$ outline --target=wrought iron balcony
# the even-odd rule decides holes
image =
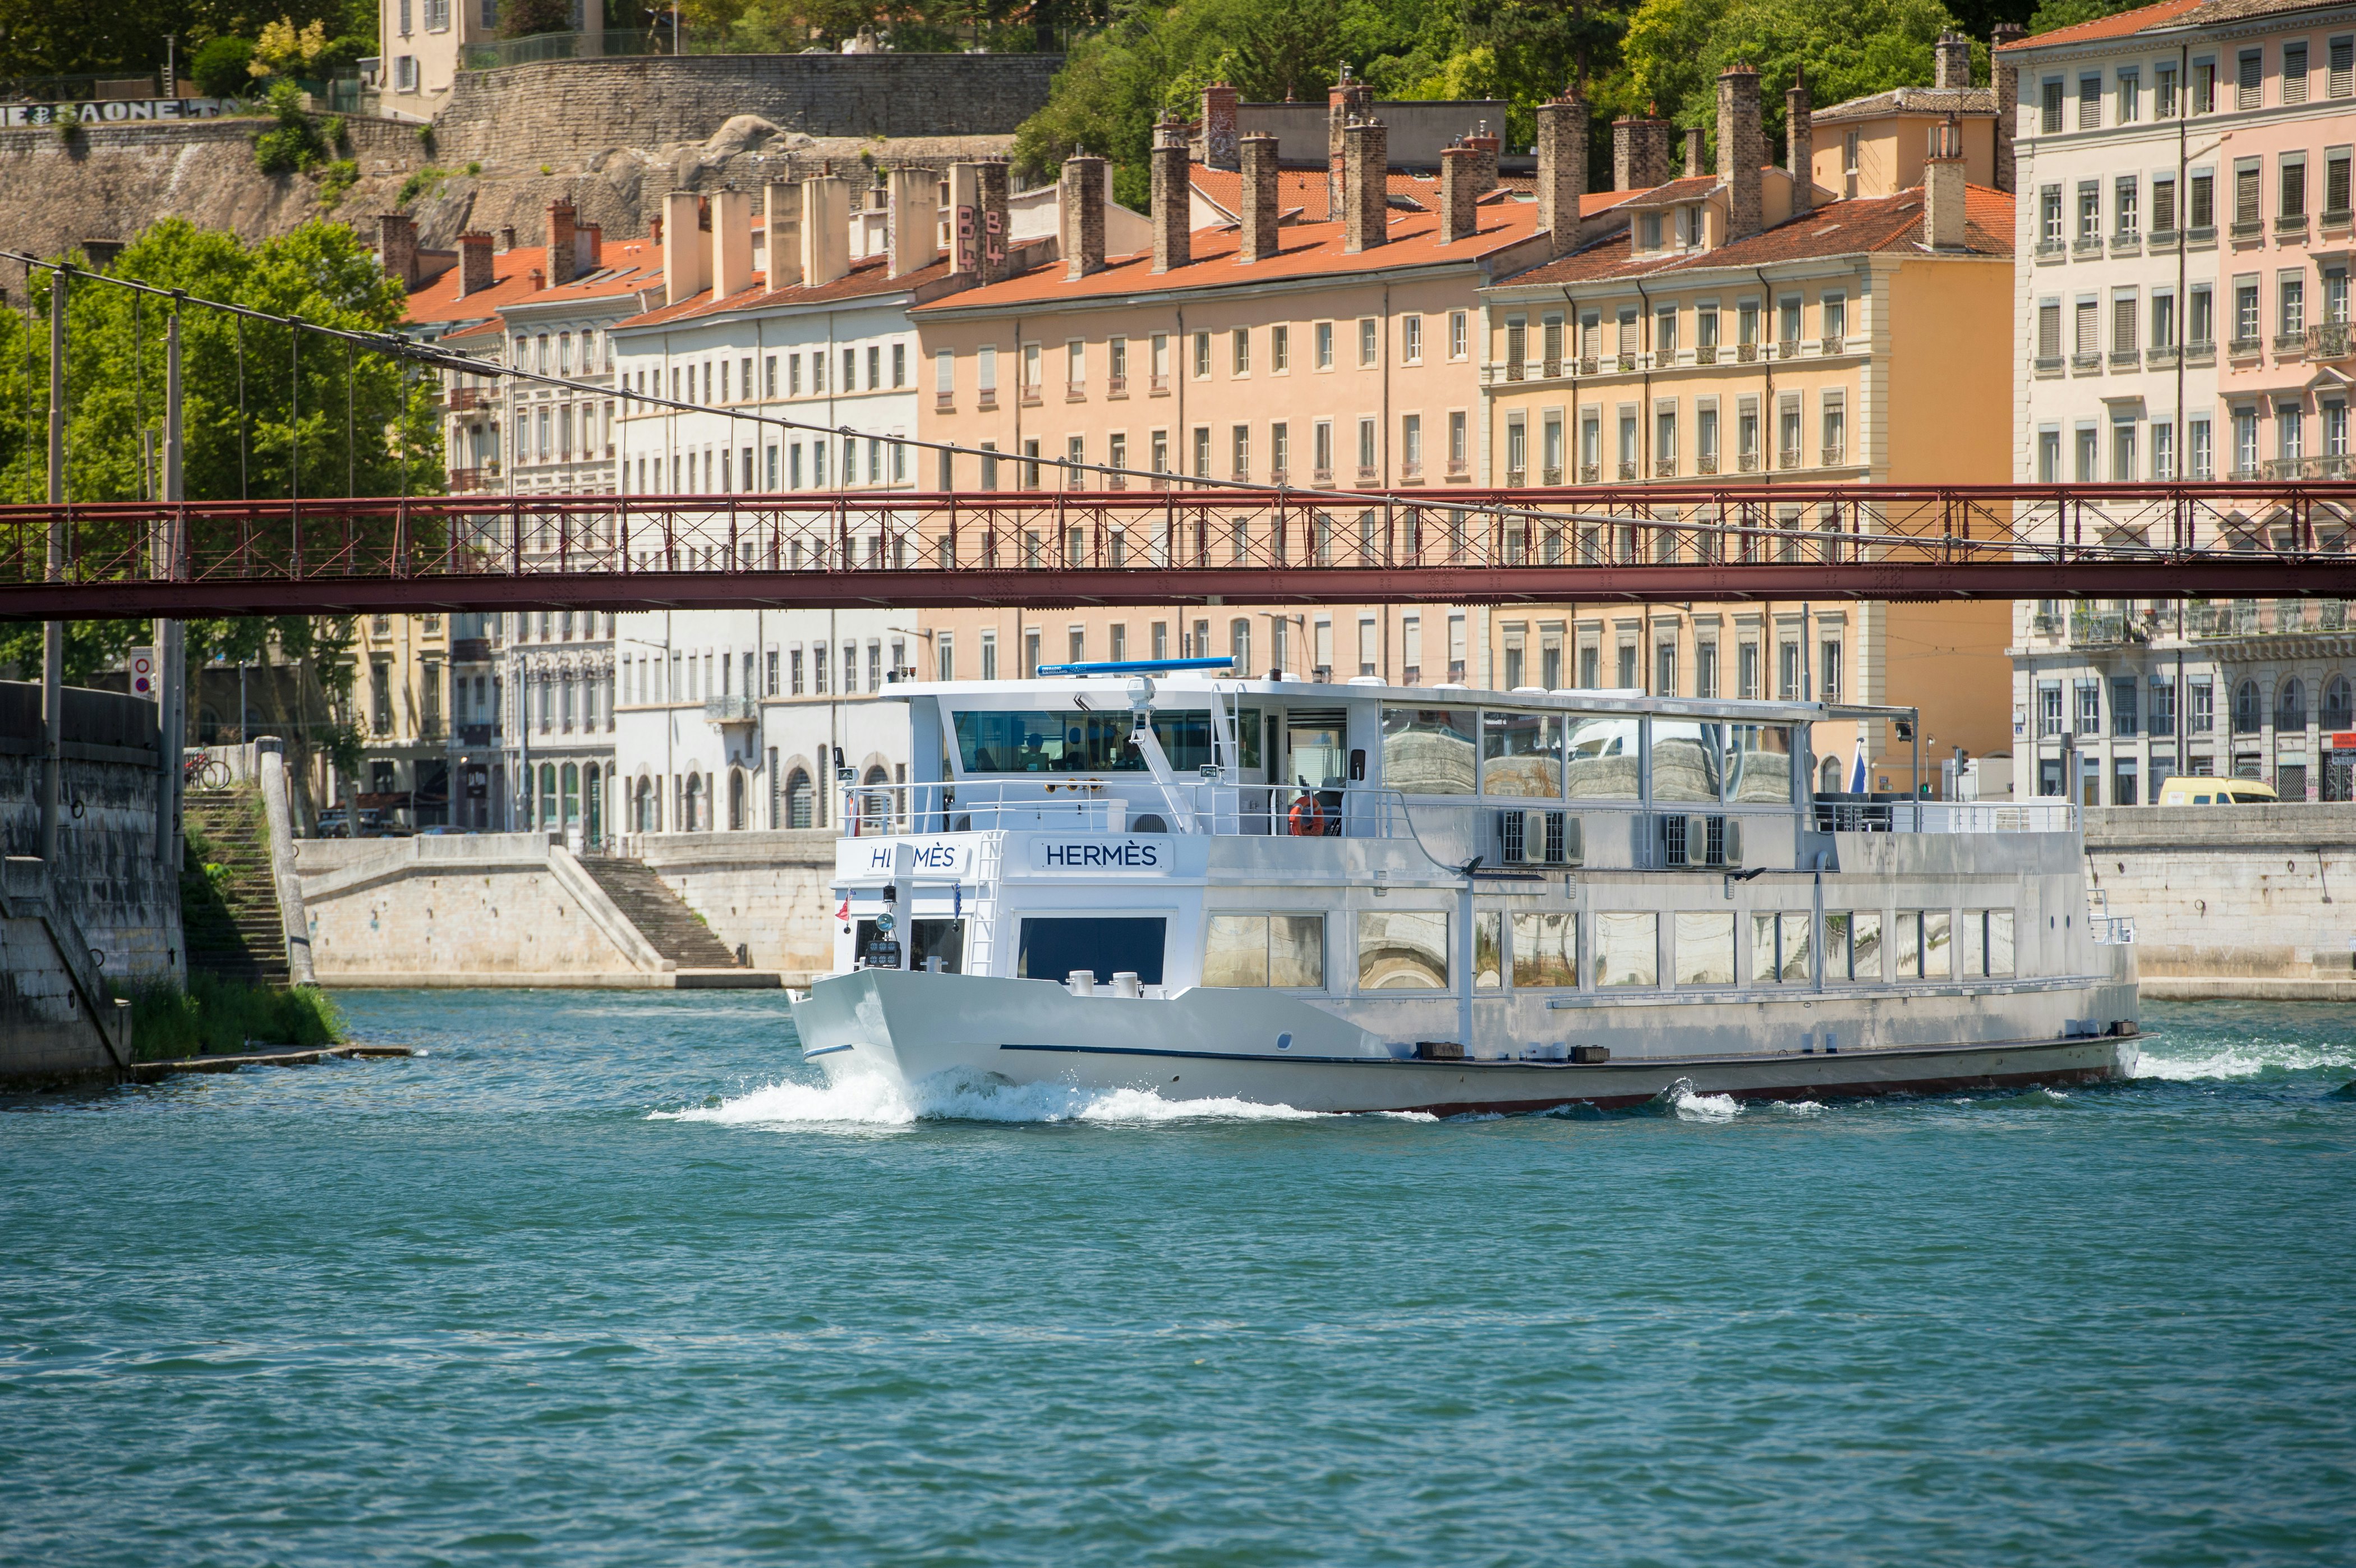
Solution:
[[[749,725],[758,721],[758,701],[751,695],[738,693],[708,698],[703,704],[703,714],[707,722],[716,726]]]
[[[2356,335],[2351,335],[2351,322],[2332,322],[2314,325],[2308,328],[2305,334],[2305,351],[2309,358],[2319,360],[2337,360],[2348,358],[2356,349]]]

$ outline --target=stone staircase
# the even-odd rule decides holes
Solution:
[[[269,839],[257,789],[246,788],[189,793],[184,797],[183,821],[189,841],[182,875],[182,912],[188,969],[251,983],[284,987],[289,983],[286,942],[271,864]],[[223,868],[218,879],[206,874],[208,861]]]
[[[736,957],[646,865],[640,861],[610,856],[584,856],[581,866],[658,952],[684,971],[736,968]]]

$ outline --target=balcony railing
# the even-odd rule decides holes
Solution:
[[[1585,484],[1594,484],[1600,482],[1601,466],[1595,463],[1581,464],[1580,470],[1580,482]]]
[[[1781,339],[1777,346],[1778,357],[1782,359],[1795,359],[1800,355],[1801,346],[1799,340],[1795,338]]]
[[[2042,375],[2058,375],[2065,366],[2064,357],[2058,355],[2035,357],[2033,366],[2036,372]]]
[[[2308,357],[2319,360],[2335,360],[2348,358],[2356,349],[2356,334],[2351,334],[2351,322],[2333,322],[2318,324],[2308,328],[2305,336],[2305,350]]]
[[[2175,345],[2149,349],[2146,354],[2145,361],[2147,368],[2155,370],[2172,369],[2177,365],[2180,357],[2180,351]]]
[[[2135,349],[2111,350],[2107,357],[2107,365],[2114,371],[2133,370],[2141,363],[2141,353]]]
[[[1822,465],[1827,467],[1842,467],[1845,461],[1845,445],[1826,445],[1821,448]]]
[[[708,698],[703,704],[703,715],[708,722],[715,725],[743,725],[755,723],[758,717],[758,700],[750,695],[739,693]]]
[[[1633,482],[1638,478],[1638,466],[1633,459],[1623,458],[1617,464],[1617,472],[1619,479],[1623,482]]]
[[[1779,455],[1779,467],[1784,469],[1796,469],[1801,467],[1802,452],[1801,448],[1794,446],[1782,448]]]
[[[999,406],[995,388],[983,388],[978,392],[977,406],[980,411],[993,411]]]
[[[1108,399],[1126,398],[1128,378],[1121,374],[1114,374],[1108,377],[1107,394]]]
[[[1820,352],[1826,356],[1838,356],[1844,351],[1845,338],[1843,335],[1835,334],[1823,337],[1820,341]]]
[[[1678,471],[1678,460],[1675,455],[1656,456],[1654,462],[1654,474],[1656,478],[1676,478]]]
[[[450,641],[450,660],[453,664],[463,663],[487,662],[493,657],[489,639],[483,638],[458,638]]]
[[[494,477],[492,471],[480,467],[451,468],[446,471],[446,492],[452,495],[479,493],[488,489],[488,480]]]
[[[471,747],[488,746],[494,743],[495,726],[488,723],[470,723],[455,725],[453,734],[460,746]]]
[[[2288,354],[2305,354],[2307,340],[2304,329],[2279,333],[2273,338],[2272,346],[2277,357]]]
[[[1066,381],[1066,402],[1070,403],[1085,402],[1086,398],[1086,390],[1084,381]]]
[[[955,397],[953,392],[938,392],[936,395],[936,413],[953,413],[955,408]]]
[[[1549,487],[1558,486],[1563,483],[1563,470],[1558,467],[1549,467],[1541,469],[1541,484]]]
[[[1713,365],[1717,362],[1719,352],[1718,345],[1713,344],[1697,345],[1695,351],[1695,364],[1703,366]]]
[[[1039,406],[1043,401],[1043,394],[1041,387],[1038,383],[1023,383],[1020,388],[1020,402],[1023,406]]]
[[[1736,360],[1740,363],[1751,363],[1757,360],[1759,350],[1759,344],[1745,342],[1736,345]]]
[[[1760,455],[1755,451],[1746,451],[1740,454],[1738,458],[1739,471],[1745,473],[1758,472],[1760,466]]]
[[[2099,352],[2078,352],[2072,355],[2071,361],[2073,371],[2079,373],[2091,373],[2100,371],[2103,358]]]
[[[2141,242],[2139,234],[2134,231],[2120,231],[2113,234],[2110,243],[2110,253],[2114,256],[2133,254],[2139,251]]]
[[[2265,227],[2264,220],[2255,219],[2245,220],[2237,220],[2231,224],[2230,237],[2236,242],[2257,239],[2263,236]]]
[[[451,389],[447,395],[446,406],[451,413],[457,413],[483,409],[490,406],[490,400],[483,389],[471,386],[464,386]]]
[[[1581,376],[1593,376],[1599,372],[1599,365],[1597,357],[1591,354],[1583,356],[1579,360],[1577,373]]]
[[[1169,379],[1166,373],[1156,372],[1150,375],[1149,381],[1149,396],[1164,396],[1169,394]]]
[[[1525,483],[1526,477],[1526,471],[1518,468],[1509,468],[1506,472],[1507,484],[1511,488],[1519,488]]]
[[[2303,213],[2278,216],[2274,222],[2274,232],[2277,238],[2303,235],[2308,226],[2307,215]]]
[[[1633,372],[1637,367],[1637,357],[1633,352],[1622,350],[1616,356],[1615,366],[1619,372]]]

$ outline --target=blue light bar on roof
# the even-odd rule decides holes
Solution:
[[[1036,672],[1039,676],[1076,676],[1150,674],[1179,671],[1229,669],[1234,663],[1232,655],[1213,658],[1070,663],[1039,666]]]

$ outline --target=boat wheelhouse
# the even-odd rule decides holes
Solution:
[[[1802,1095],[2108,1078],[2132,1067],[2136,1012],[2129,931],[2088,914],[2075,809],[2066,802],[1960,804],[1812,792],[1811,725],[1829,718],[1904,718],[1904,712],[1792,703],[1668,699],[1632,693],[1263,681],[1162,666],[1076,666],[1068,678],[896,686],[911,719],[911,783],[845,789],[838,858],[836,970],[794,1004],[805,1051],[832,1076],[881,1071],[909,1084],[940,1072],[1262,1100],[1317,1110],[1458,1110],[1641,1101],[1683,1080],[1700,1091]]]

